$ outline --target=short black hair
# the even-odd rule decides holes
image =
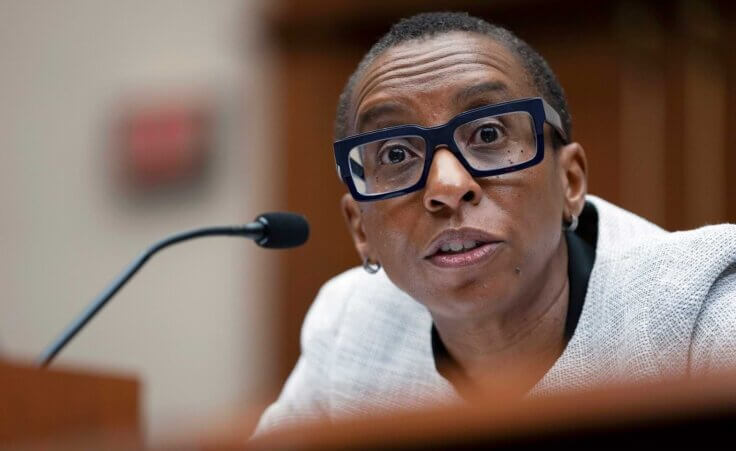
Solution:
[[[364,56],[355,71],[350,77],[339,98],[335,124],[335,138],[340,139],[346,137],[349,130],[348,113],[355,84],[364,71],[381,53],[392,47],[410,40],[433,37],[442,34],[457,31],[476,33],[488,36],[508,49],[517,57],[532,80],[538,92],[560,115],[563,129],[568,139],[571,140],[571,117],[564,92],[557,78],[543,57],[524,41],[508,30],[502,27],[462,12],[432,12],[418,14],[395,23],[387,34],[381,37]],[[555,132],[555,148],[561,143]]]

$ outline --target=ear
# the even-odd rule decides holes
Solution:
[[[364,228],[363,216],[363,212],[359,203],[353,199],[349,193],[345,193],[341,200],[341,209],[345,220],[354,242],[355,247],[362,261],[368,258],[373,262],[380,263],[372,254]]]
[[[564,146],[557,150],[561,181],[564,195],[563,218],[568,218],[572,215],[580,216],[584,206],[585,196],[587,193],[587,161],[583,147],[577,141]]]

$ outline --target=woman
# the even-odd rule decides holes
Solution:
[[[339,275],[323,287],[308,314],[302,332],[302,354],[278,401],[265,412],[258,431],[288,422],[318,416],[333,417],[377,408],[403,407],[437,399],[452,400],[462,396],[457,387],[482,379],[487,374],[520,367],[525,375],[522,390],[534,394],[626,378],[642,379],[704,371],[736,361],[736,226],[722,225],[673,235],[596,197],[586,196],[586,157],[581,145],[571,140],[571,122],[563,92],[550,68],[536,52],[510,32],[461,13],[422,14],[400,22],[369,51],[345,87],[337,112],[335,153],[339,174],[349,190],[341,205],[364,267]]]

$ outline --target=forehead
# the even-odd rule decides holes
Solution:
[[[350,119],[353,131],[365,131],[366,120],[370,122],[385,116],[402,116],[400,122],[412,120],[433,126],[432,122],[445,120],[470,107],[537,95],[526,71],[514,54],[491,37],[474,33],[462,32],[451,32],[425,39],[411,40],[389,48],[381,54],[359,75],[354,86]]]

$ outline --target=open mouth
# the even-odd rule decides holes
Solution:
[[[448,268],[469,266],[480,263],[491,257],[502,242],[495,237],[479,229],[467,228],[460,229],[450,229],[443,232],[434,239],[425,254],[425,259],[435,266]]]
[[[434,255],[451,254],[457,254],[469,251],[487,243],[479,241],[470,239],[468,240],[455,240],[443,243]]]

